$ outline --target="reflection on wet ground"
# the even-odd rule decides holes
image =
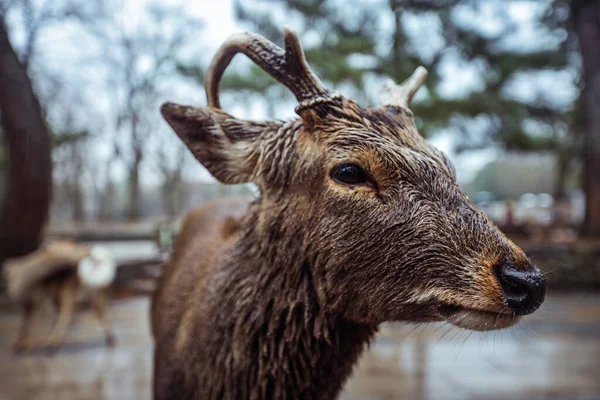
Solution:
[[[479,333],[466,331],[439,324],[417,326],[397,324],[385,326],[357,367],[342,396],[343,400],[386,399],[600,399],[600,294],[570,294],[550,297],[540,312],[509,331]],[[0,399],[151,399],[152,346],[148,326],[148,300],[143,298],[113,302],[117,347],[108,350],[103,346],[101,329],[93,315],[81,313],[64,348],[54,355],[40,353],[24,356],[14,356],[9,349],[17,333],[19,317],[15,310],[0,315]]]

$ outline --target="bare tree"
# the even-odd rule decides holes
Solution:
[[[32,61],[36,56],[39,51],[39,40],[44,30],[53,25],[73,21],[73,20],[85,23],[94,20],[96,16],[100,15],[102,11],[101,2],[93,1],[84,3],[74,0],[66,0],[59,2],[48,0],[35,1],[31,0],[3,0],[0,4],[0,16],[4,16],[14,12],[16,19],[20,20],[20,29],[23,34],[24,39],[21,47],[16,51],[22,64],[23,64],[28,72],[30,72]]]
[[[3,135],[8,155],[8,166],[7,191],[0,210],[0,262],[9,257],[23,255],[35,250],[41,241],[42,229],[47,219],[51,196],[51,138],[43,117],[40,104],[33,90],[25,65],[20,62],[10,42],[4,20],[0,16],[0,108]]]
[[[111,175],[112,168],[114,164],[120,157],[117,145],[113,144],[113,149],[108,159],[104,164],[100,172],[103,178],[103,185],[96,187],[95,199],[99,199],[98,212],[98,218],[101,220],[109,220],[115,218],[116,198],[116,192],[115,183]]]
[[[85,211],[86,193],[84,181],[84,173],[90,166],[90,164],[99,162],[89,151],[90,134],[86,131],[76,131],[74,132],[65,132],[55,133],[55,148],[53,152],[55,198],[54,211],[53,215],[67,213],[71,220],[76,221],[83,221],[87,216]]]
[[[118,152],[126,166],[128,185],[128,196],[125,216],[130,219],[140,217],[141,170],[152,134],[158,121],[158,116],[156,100],[163,87],[163,81],[177,73],[178,59],[184,47],[191,41],[201,24],[196,20],[190,19],[181,9],[152,6],[145,10],[147,20],[143,24],[136,26],[125,26],[116,19],[110,18],[96,25],[93,29],[104,45],[104,61],[110,72],[111,85],[113,89],[117,117],[115,128],[117,136],[116,144]]]
[[[100,12],[99,3],[94,1],[83,4],[74,0],[66,0],[59,2],[48,0],[35,1],[31,0],[14,0],[1,3],[0,10],[1,16],[9,16],[14,25],[10,28],[20,32],[23,38],[14,50],[28,75],[32,77],[33,90],[36,94],[40,104],[42,116],[54,141],[52,152],[55,164],[60,175],[55,183],[65,189],[58,192],[65,197],[52,208],[69,209],[74,219],[84,219],[85,196],[81,181],[81,171],[84,166],[84,141],[76,143],[79,138],[75,133],[87,131],[79,124],[75,123],[74,115],[85,116],[80,119],[90,123],[92,107],[85,107],[81,88],[70,89],[71,81],[76,81],[77,77],[69,75],[63,70],[54,71],[45,64],[48,46],[44,46],[41,40],[45,31],[61,24],[74,21],[80,23],[91,20]],[[89,160],[89,154],[85,159]]]
[[[167,216],[176,216],[184,211],[183,209],[185,200],[184,175],[183,175],[187,157],[189,156],[187,148],[180,144],[175,149],[170,149],[167,144],[161,142],[156,152],[156,165],[161,177],[161,196],[163,211]]]
[[[571,6],[575,25],[579,39],[583,63],[583,76],[584,86],[582,95],[584,146],[584,188],[586,195],[586,214],[584,224],[584,232],[588,234],[600,234],[600,50],[600,2],[589,0],[578,0],[572,2]]]

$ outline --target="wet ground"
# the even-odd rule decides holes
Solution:
[[[550,297],[541,311],[508,332],[473,333],[443,325],[396,325],[384,327],[368,352],[364,354],[342,396],[343,400],[386,399],[577,399],[600,399],[600,294],[570,294]],[[24,356],[14,356],[9,347],[17,335],[19,316],[14,309],[4,310],[0,316],[0,399],[42,400],[49,399],[150,399],[152,346],[148,326],[148,300],[144,298],[113,301],[117,341],[115,349],[105,349],[100,327],[91,313],[81,313],[70,333],[66,345],[54,355],[40,353]]]

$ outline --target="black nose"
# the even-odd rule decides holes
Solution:
[[[532,313],[537,310],[544,300],[546,289],[546,281],[542,274],[538,271],[525,272],[517,270],[511,263],[504,263],[496,266],[496,276],[503,290],[506,302],[509,308],[517,315],[526,315]]]

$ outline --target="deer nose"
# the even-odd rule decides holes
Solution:
[[[526,315],[532,313],[537,310],[544,300],[546,289],[546,280],[538,270],[527,272],[518,270],[510,263],[502,263],[496,267],[496,276],[502,288],[505,299],[508,306],[516,315]]]

